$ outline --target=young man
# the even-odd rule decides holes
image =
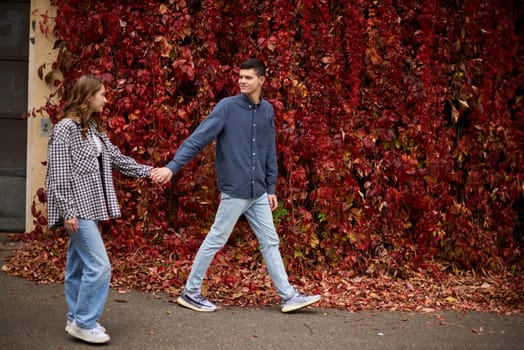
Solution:
[[[167,183],[180,169],[197,155],[208,144],[216,138],[216,168],[221,199],[214,223],[198,251],[183,292],[177,300],[179,304],[194,310],[208,312],[215,311],[217,307],[201,295],[201,285],[210,264],[215,255],[226,243],[239,217],[245,215],[259,242],[260,248],[271,278],[283,302],[282,312],[291,312],[315,303],[320,299],[319,295],[310,296],[302,295],[288,283],[288,279],[279,250],[279,239],[273,223],[272,212],[278,205],[275,187],[277,176],[277,165],[274,123],[274,113],[272,105],[262,98],[262,86],[265,80],[265,66],[259,59],[249,59],[241,64],[238,81],[241,94],[222,99],[208,116],[179,148],[173,159],[166,167],[153,170],[151,175],[152,181],[163,184]]]

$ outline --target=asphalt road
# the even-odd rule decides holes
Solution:
[[[97,346],[86,344],[71,337],[64,331],[66,308],[62,284],[42,285],[9,275],[2,271],[0,275],[0,349],[83,349],[94,347],[113,349],[285,349],[293,350],[326,349],[332,350],[363,349],[476,349],[524,349],[524,315],[502,315],[491,313],[467,312],[433,312],[429,313],[403,312],[352,312],[334,309],[310,308],[290,314],[282,314],[279,307],[223,307],[213,313],[198,313],[179,306],[169,298],[133,291],[123,294],[111,290],[101,322],[107,329],[111,339],[108,344]],[[6,254],[5,241],[0,243],[0,257]]]

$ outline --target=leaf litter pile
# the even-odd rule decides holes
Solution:
[[[348,271],[334,271],[319,269],[305,270],[298,274],[290,274],[290,282],[303,292],[322,294],[320,307],[343,309],[355,312],[368,310],[429,312],[444,310],[493,312],[504,314],[524,313],[524,278],[522,273],[477,273],[473,271],[433,272],[419,270],[407,272],[402,278],[390,276],[386,274],[356,275]],[[280,300],[274,289],[263,262],[244,261],[226,247],[215,258],[204,281],[203,293],[216,302],[226,305],[246,306],[279,304]],[[122,291],[131,289],[176,298],[181,291],[191,266],[192,256],[184,260],[139,250],[115,256],[108,251],[112,265],[112,287]],[[63,283],[67,240],[54,238],[48,241],[26,239],[23,234],[9,235],[11,240],[18,240],[17,247],[2,263],[2,270],[6,273],[42,284]]]

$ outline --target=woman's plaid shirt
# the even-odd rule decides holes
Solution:
[[[64,220],[74,217],[90,220],[105,220],[111,218],[119,217],[121,214],[114,186],[112,172],[113,168],[128,176],[135,177],[145,177],[150,175],[152,167],[137,163],[133,158],[122,155],[119,149],[111,143],[107,135],[97,131],[95,124],[91,123],[85,139],[81,138],[81,128],[80,124],[66,117],[55,125],[48,144],[48,155],[46,177],[46,189],[48,212],[48,226],[52,229],[63,225]],[[102,142],[101,167],[97,155],[97,149],[93,139],[93,135],[98,135]]]

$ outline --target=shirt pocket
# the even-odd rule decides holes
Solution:
[[[265,121],[261,121],[263,122],[258,122],[256,125],[256,135],[257,145],[260,147],[266,147],[271,144],[272,141],[273,143],[272,135],[274,134],[272,129],[272,125]]]
[[[72,170],[73,174],[84,175],[93,173],[99,171],[99,165],[95,149],[88,144],[84,143],[83,147],[73,148],[71,153],[72,159]]]

